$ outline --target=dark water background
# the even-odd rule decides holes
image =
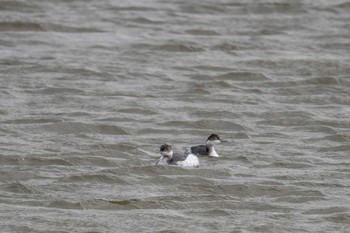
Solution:
[[[0,232],[350,232],[350,2],[342,0],[328,1],[239,0],[203,1],[142,1],[0,0]],[[227,141],[217,147],[220,158],[200,159],[201,165],[197,170],[154,165],[160,145],[167,142],[179,150],[187,146],[202,143],[214,131]]]

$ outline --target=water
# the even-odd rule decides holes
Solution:
[[[0,224],[1,232],[350,232],[350,161],[349,157],[350,145],[350,56],[350,3],[342,0],[330,1],[227,1],[114,1],[110,0],[96,1],[26,1],[0,1],[0,68],[1,72],[0,99]],[[169,143],[178,150],[201,143],[214,131],[226,141],[217,147],[221,158],[202,158],[200,168],[190,169],[154,165],[161,144]]]

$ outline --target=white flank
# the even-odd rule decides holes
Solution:
[[[179,161],[178,160],[177,165],[181,166],[192,167],[198,167],[199,165],[199,161],[197,156],[193,154],[189,154],[186,159],[187,160],[181,161]]]

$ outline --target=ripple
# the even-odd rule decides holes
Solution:
[[[255,82],[261,82],[269,80],[269,78],[265,76],[265,75],[261,73],[247,72],[231,72],[216,76],[200,75],[196,75],[192,77],[192,79],[201,80],[212,80],[231,81],[236,81]]]
[[[213,81],[202,83],[196,83],[188,85],[188,93],[192,94],[196,94],[204,96],[210,94],[211,92],[212,89],[213,91],[216,87],[217,88],[221,90],[231,90],[233,89],[233,85],[226,81],[219,81],[213,80]],[[186,93],[186,96],[190,95]]]
[[[1,1],[0,10],[1,11],[12,11],[28,13],[29,12],[33,13],[34,12],[41,12],[41,10],[39,7],[32,3],[30,4],[26,4],[25,2],[17,1],[8,1],[4,0],[6,1]]]
[[[169,43],[158,45],[144,44],[140,44],[134,45],[135,48],[139,48],[162,51],[169,52],[181,52],[185,53],[200,52],[204,51],[204,49],[194,45],[182,43],[175,42],[173,43]]]
[[[202,211],[198,211],[190,210],[189,209],[188,214],[193,215],[199,216],[212,218],[215,217],[231,217],[232,215],[231,210],[227,209],[209,209],[211,210]]]
[[[5,124],[42,124],[53,123],[62,122],[62,119],[52,118],[24,118],[20,119],[16,119],[3,121],[0,123]]]
[[[81,94],[86,93],[83,90],[75,88],[59,87],[46,87],[48,88],[43,88],[39,90],[36,90],[36,92],[37,92],[48,95],[65,94]]]
[[[21,181],[33,179],[40,178],[35,172],[16,171],[1,171],[0,174],[0,181],[2,182],[13,181],[11,180],[17,181]]]
[[[339,132],[336,129],[336,128],[328,126],[322,125],[306,125],[302,126],[294,127],[295,130],[298,131],[317,132],[329,134],[336,134]]]
[[[109,150],[107,148],[103,147],[103,146],[99,148],[94,146],[91,147],[93,148],[104,149],[103,153],[99,152],[103,154],[103,158],[101,155],[96,156],[88,155],[78,156],[74,156],[70,155],[65,157],[64,161],[71,165],[78,166],[89,165],[103,167],[111,167],[116,166],[115,162],[112,160],[118,160],[120,156],[118,153],[118,158],[115,158],[115,153],[113,153],[110,156],[109,153],[105,150]],[[106,157],[108,156],[112,157],[110,158]],[[112,151],[113,152],[115,150],[111,149]],[[90,152],[93,153],[95,152]]]
[[[192,114],[198,117],[202,117],[204,116],[208,118],[216,118],[218,115],[222,118],[234,118],[238,117],[238,114],[232,113],[231,111],[227,111],[221,110],[213,112],[214,111],[203,110],[199,110],[195,112]]]
[[[47,204],[47,207],[53,208],[68,209],[84,209],[82,203],[80,202],[72,202],[61,200],[56,200]]]
[[[280,87],[289,87],[289,88],[293,87],[297,87],[299,88],[303,86],[318,86],[316,87],[323,86],[337,86],[342,85],[342,80],[341,82],[339,78],[333,77],[329,76],[331,77],[325,77],[309,78],[298,81],[294,81],[276,82],[268,82],[264,84],[265,86]]]
[[[339,214],[332,214],[334,215],[326,218],[329,222],[330,221],[336,223],[340,223],[349,224],[350,222],[350,214],[346,213],[343,213]]]
[[[58,122],[60,123],[55,123],[43,126],[43,128],[47,131],[63,134],[71,134],[92,133],[107,134],[116,135],[124,135],[128,134],[126,131],[119,127],[114,125],[106,125],[90,124],[74,122]]]
[[[280,112],[273,112],[265,113],[261,115],[259,115],[267,120],[259,121],[257,122],[260,124],[272,125],[289,126],[293,126],[308,125],[305,123],[308,119],[312,119],[313,115],[307,112],[299,111],[282,111]]]
[[[231,71],[232,69],[231,67],[215,66],[210,65],[207,65],[203,66],[194,66],[193,68],[197,70],[204,71],[212,71],[216,72]]]
[[[127,108],[125,109],[119,109],[118,112],[132,114],[151,115],[157,114],[155,113],[157,112],[148,109],[138,108]]]
[[[226,52],[235,51],[246,50],[253,49],[254,47],[253,45],[247,44],[241,43],[243,42],[237,43],[231,43],[225,42],[223,43],[222,43],[215,45],[211,47],[211,50],[217,50]]]
[[[350,151],[350,145],[341,145],[337,146],[332,146],[322,147],[318,150],[321,152],[346,152]]]
[[[164,129],[148,128],[144,128],[142,129],[137,131],[137,133],[145,135],[150,134],[159,135],[168,134],[170,133],[168,129]]]
[[[171,52],[200,52],[204,51],[204,49],[197,46],[184,44],[162,44],[164,45],[154,46],[153,49],[156,50]]]
[[[186,209],[186,206],[190,204],[190,203],[194,203],[197,197],[181,196],[175,196],[169,195],[167,196],[160,196],[141,198],[119,199],[114,199],[110,200],[100,199],[80,200],[79,202],[68,201],[64,200],[57,200],[53,201],[48,204],[49,207],[68,209],[97,209],[124,210],[147,209]],[[201,196],[206,199],[211,197]]]
[[[211,30],[199,29],[189,29],[191,30],[186,30],[185,32],[191,35],[208,36],[214,36],[221,35],[215,31]]]
[[[92,28],[74,27],[70,27],[57,24],[42,23],[28,22],[24,22],[18,21],[16,22],[0,22],[0,31],[46,31],[61,32],[82,33],[87,32],[85,33],[98,32],[103,32],[100,30]]]
[[[138,17],[131,20],[134,22],[140,24],[164,24],[164,22],[162,21],[152,20],[148,18],[144,17]]]
[[[197,206],[197,208],[203,207],[208,204],[211,208],[215,208],[214,204],[218,204],[221,208],[224,204],[228,204],[230,207],[234,205],[231,200],[223,200],[220,198],[222,204],[219,204],[219,200],[217,196],[204,195],[190,196],[181,195],[183,196],[166,195],[168,196],[159,196],[139,199],[113,200],[109,202],[119,209],[188,209],[188,206]],[[199,204],[198,200],[202,200]]]
[[[341,3],[334,5],[334,8],[336,8],[343,11],[346,11],[350,9],[350,3],[348,2],[343,2],[345,3]]]
[[[22,22],[0,22],[0,31],[44,31],[43,27],[39,24],[38,23]]]
[[[218,194],[226,196],[227,195],[231,197],[252,197],[273,196],[277,197],[280,196],[288,195],[290,191],[288,187],[284,187],[277,185],[262,185],[250,184],[252,185],[236,184],[219,185],[209,184],[203,184],[183,184],[180,188],[186,191],[190,191],[192,193],[197,193],[217,195]]]
[[[200,120],[191,122],[187,121],[169,121],[162,123],[158,124],[161,126],[176,127],[188,128],[195,129],[208,129],[225,131],[227,130],[244,131],[245,129],[244,127],[238,124],[232,123],[234,122],[219,120]]]
[[[135,144],[127,143],[108,144],[103,143],[98,143],[100,144],[95,144],[90,146],[91,148],[98,149],[102,148],[103,149],[108,149],[118,151],[124,151],[124,152],[136,150],[137,148],[137,146]]]
[[[203,3],[199,4],[185,3],[187,4],[182,4],[180,7],[182,12],[189,14],[216,14],[225,12],[226,8],[224,6],[220,5],[211,5]]]
[[[350,121],[349,121],[345,119],[331,119],[327,120],[307,120],[302,124],[307,125],[314,125],[318,126],[318,125],[322,126],[326,126],[336,128],[341,128],[346,129],[350,128]]]
[[[322,48],[336,50],[342,50],[340,51],[349,50],[350,48],[350,43],[336,43],[332,42],[334,43],[323,43],[318,45]]]
[[[111,78],[110,74],[109,73],[89,68],[83,67],[58,66],[56,65],[51,66],[39,65],[35,65],[31,64],[21,69],[29,72],[42,73],[48,74],[46,73],[51,73],[55,74],[57,73],[66,74],[70,74],[74,75],[74,77],[70,76],[68,77],[64,76],[60,76],[57,80],[64,81],[69,81],[77,79],[80,80],[82,75],[84,78],[89,77],[101,77],[105,78],[107,77]],[[47,60],[47,58],[44,59]]]
[[[15,193],[22,193],[33,194],[37,193],[37,190],[29,185],[25,184],[21,182],[18,181],[13,183],[7,184],[5,185],[4,189],[7,191]]]
[[[305,163],[288,162],[276,162],[269,166],[276,167],[281,167],[291,169],[300,169],[312,167],[312,165]]]
[[[270,79],[265,76],[265,75],[261,73],[245,72],[230,72],[216,77],[216,79],[223,80],[242,81],[262,81],[266,81]]]
[[[326,200],[326,198],[317,196],[315,197],[299,197],[287,196],[289,197],[285,197],[277,198],[276,201],[279,202],[295,203],[299,203],[314,202],[319,201]]]
[[[241,5],[237,14],[245,14],[248,12],[251,14],[258,14],[256,15],[263,14],[270,14],[278,12],[285,15],[289,14],[294,15],[303,13],[307,13],[307,12],[303,7],[302,5],[292,2],[265,2],[267,3],[263,3],[249,4]],[[227,3],[228,6],[232,5],[237,3]]]
[[[318,139],[321,140],[326,140],[336,142],[348,143],[350,140],[350,136],[349,134],[341,133],[335,133],[335,135],[331,135],[320,138]]]
[[[105,10],[118,11],[132,11],[136,12],[140,11],[141,12],[154,11],[158,11],[159,9],[146,6],[123,6],[125,7],[121,6],[114,6],[110,7],[107,7],[109,8]]]
[[[212,184],[214,183],[206,178],[204,178],[197,176],[188,176],[190,175],[184,176],[185,175],[178,176],[174,175],[170,176],[159,175],[159,176],[148,179],[147,181],[153,184],[159,185],[163,185],[176,184],[176,185],[192,183],[192,184],[201,183],[212,183]]]
[[[111,176],[111,174],[85,174],[81,175],[73,175],[65,177],[60,179],[60,182],[71,183],[102,183],[106,184],[125,185],[129,183],[125,181],[125,180],[119,177]]]
[[[27,164],[25,165],[38,166],[47,166],[51,165],[66,166],[73,166],[73,164],[67,160],[66,159],[58,158],[54,158],[36,157],[29,157],[31,158],[26,157],[20,162]]]
[[[312,181],[308,182],[307,181],[303,182],[295,182],[296,185],[303,186],[308,188],[313,187],[313,188],[318,187],[324,187],[333,189],[336,188],[346,188],[346,186],[336,183],[319,182],[310,182]]]
[[[348,212],[350,210],[344,207],[328,207],[326,208],[321,208],[313,209],[305,211],[305,214],[310,215],[322,215],[335,214],[344,212]]]

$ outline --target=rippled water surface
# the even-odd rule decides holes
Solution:
[[[350,2],[344,0],[326,1],[241,0],[199,1],[166,0],[128,1],[106,0],[100,1],[0,0],[0,224],[1,232],[350,232]],[[214,131],[226,141],[217,146],[220,158],[200,158],[200,168],[189,169],[171,166],[155,166],[160,144],[169,143],[178,150],[201,143]]]

